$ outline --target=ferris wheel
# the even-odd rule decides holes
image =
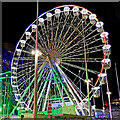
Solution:
[[[18,42],[16,46],[11,66],[12,73],[11,80],[12,87],[16,98],[17,104],[22,109],[33,110],[34,106],[34,87],[35,71],[35,52],[38,56],[37,71],[37,107],[38,111],[44,111],[48,110],[48,104],[50,101],[54,107],[58,103],[65,107],[71,105],[75,105],[75,111],[78,116],[80,113],[80,111],[85,115],[84,109],[88,110],[87,100],[88,94],[91,99],[92,96],[97,97],[101,96],[99,90],[101,85],[105,84],[106,80],[106,70],[110,68],[111,64],[109,57],[111,50],[111,45],[108,44],[108,37],[109,33],[104,31],[103,27],[104,23],[98,20],[95,13],[94,14],[85,8],[79,6],[73,5],[62,5],[54,8],[42,14],[38,18],[39,22],[38,29],[38,51],[35,51],[36,29],[36,20],[27,28],[22,36]],[[82,86],[84,85],[86,89],[87,84],[85,83],[89,83],[91,91],[83,91],[79,89],[80,81],[82,82]],[[93,85],[91,82],[91,78],[93,78]]]

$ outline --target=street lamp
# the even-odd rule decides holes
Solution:
[[[32,50],[31,54],[34,55],[41,56],[43,53],[40,51],[38,50],[34,51],[36,50]]]

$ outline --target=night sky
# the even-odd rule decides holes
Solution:
[[[105,3],[99,2],[94,3],[92,2],[86,3],[88,2],[74,3],[76,2],[70,3],[55,2],[53,3],[41,3],[43,2],[39,3],[39,14],[40,14],[49,10],[57,6],[65,4],[73,4],[81,6],[86,8],[97,15],[97,17],[99,20],[104,22],[104,30],[108,32],[109,32],[109,44],[111,44],[112,53],[111,53],[110,57],[112,64],[111,70],[110,68],[108,71],[108,78],[110,90],[112,93],[111,99],[112,98],[113,99],[118,98],[117,83],[115,73],[115,68],[114,63],[118,64],[117,65],[118,72],[118,76],[120,79],[120,51],[119,53],[120,45],[120,3],[116,2],[103,2]],[[16,45],[18,41],[21,37],[25,30],[36,18],[36,8],[37,4],[33,2],[31,3],[21,3],[18,2],[16,3],[13,2],[5,3],[6,2],[2,3],[2,41],[5,42],[11,43],[15,45]]]

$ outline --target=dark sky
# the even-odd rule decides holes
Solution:
[[[112,99],[114,98],[118,98],[117,85],[115,73],[114,63],[118,64],[117,65],[118,72],[118,76],[120,79],[120,51],[119,53],[120,45],[120,3],[118,2],[100,2],[93,3],[95,2],[88,2],[90,3],[85,2],[75,3],[76,2],[70,3],[55,2],[53,3],[41,3],[43,2],[39,3],[39,14],[40,14],[49,10],[57,6],[65,4],[73,4],[81,6],[86,8],[97,15],[97,17],[99,20],[104,22],[104,30],[108,32],[109,32],[109,44],[113,45],[112,46],[112,52],[110,56],[110,58],[112,62],[112,66],[110,70],[108,70],[108,78],[110,89],[110,90],[112,93]],[[32,2],[33,3],[26,3],[18,2],[16,3],[12,2],[6,3],[4,2],[2,6],[2,38],[3,42],[8,42],[13,44],[16,45],[16,44],[24,32],[27,27],[36,19],[36,3]]]

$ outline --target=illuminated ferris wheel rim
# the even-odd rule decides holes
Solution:
[[[99,80],[99,78],[100,78],[103,71],[106,57],[106,47],[107,45],[106,38],[104,37],[108,36],[109,33],[108,32],[104,32],[104,30],[101,34],[101,37],[105,38],[104,39],[104,46],[103,46],[105,50],[105,53],[103,58],[104,58],[102,61],[102,66],[100,71],[100,75],[98,77],[94,86],[94,88],[97,84]],[[68,7],[76,7],[86,10],[91,14],[93,14],[93,13],[84,7],[76,5],[62,5],[58,6],[52,9],[47,11],[48,12],[45,12],[40,15],[39,15],[38,19],[42,17],[47,13],[49,13],[49,12],[59,8]],[[35,23],[37,19],[33,22],[31,22],[33,23],[29,25],[25,31],[22,37],[21,38],[22,38],[29,28]],[[97,21],[99,21],[99,19],[95,16]],[[100,21],[103,26],[104,23]],[[17,43],[16,47],[17,49],[17,45],[18,45]],[[91,93],[93,90],[90,91],[90,92]],[[98,26],[100,25],[95,25]],[[94,15],[95,15],[95,14],[94,13]],[[21,40],[22,39],[20,39],[20,40]],[[19,42],[18,41],[18,43],[19,43]]]
[[[55,10],[57,8],[58,9],[58,8],[62,8],[62,7],[77,7],[88,11],[90,14],[94,14],[90,11],[87,9],[85,8],[77,5],[63,5],[56,7],[48,11],[43,13],[38,18],[40,18],[45,15],[46,13],[49,13],[50,11]],[[105,64],[105,59],[106,59],[106,50],[104,55],[104,59],[102,60],[102,63],[103,65],[102,65],[102,68],[101,68],[100,75],[98,77],[96,83],[95,83],[95,86],[97,83],[100,77],[103,70],[104,64]],[[104,42],[105,42],[104,48],[106,48],[106,38],[105,38],[105,34],[103,32],[102,35],[100,35],[104,37]],[[23,35],[28,32],[27,31],[33,24],[36,20],[32,24],[29,25],[25,31]],[[96,20],[99,21],[98,18],[96,17]],[[17,48],[18,44],[16,45],[16,48]],[[21,41],[23,41],[20,39]],[[22,51],[21,49],[20,51]],[[22,38],[23,36],[21,38]],[[102,24],[103,24],[103,23]],[[104,32],[104,31],[103,31]],[[29,33],[28,33],[29,34]],[[18,42],[19,43],[19,42]]]
[[[105,62],[107,61],[107,62],[110,60],[106,60],[106,44],[107,46],[106,39],[106,35],[105,37],[106,34],[104,32],[104,30],[102,35],[104,40],[104,44],[105,48],[104,46],[105,51],[104,54],[104,58],[102,62],[102,66],[100,72],[100,74],[99,74],[95,84],[94,87],[96,86],[99,80],[99,78],[100,78],[103,71]],[[90,14],[94,14],[93,13],[86,9],[86,8],[75,5],[61,5],[63,6],[59,6],[52,9],[40,15],[38,18],[41,18],[46,14],[53,10],[64,7],[75,7],[75,6],[80,8],[83,9],[87,10]],[[28,28],[26,29],[24,34],[23,35],[26,33],[29,35],[29,33],[27,33],[27,30],[33,25],[35,25],[33,23],[35,23],[36,19],[31,25],[30,23],[30,26],[26,27]],[[19,41],[16,47],[16,50],[21,52],[21,50],[17,49],[17,47],[19,43]],[[23,43],[25,42],[20,39],[22,43],[23,41]],[[94,90],[92,89],[89,94]],[[97,17],[96,20],[98,21]],[[23,37],[22,35],[21,39]],[[84,99],[86,99],[85,97]],[[98,24],[98,26],[99,26],[99,25]],[[26,41],[27,41],[27,40],[26,39]]]

